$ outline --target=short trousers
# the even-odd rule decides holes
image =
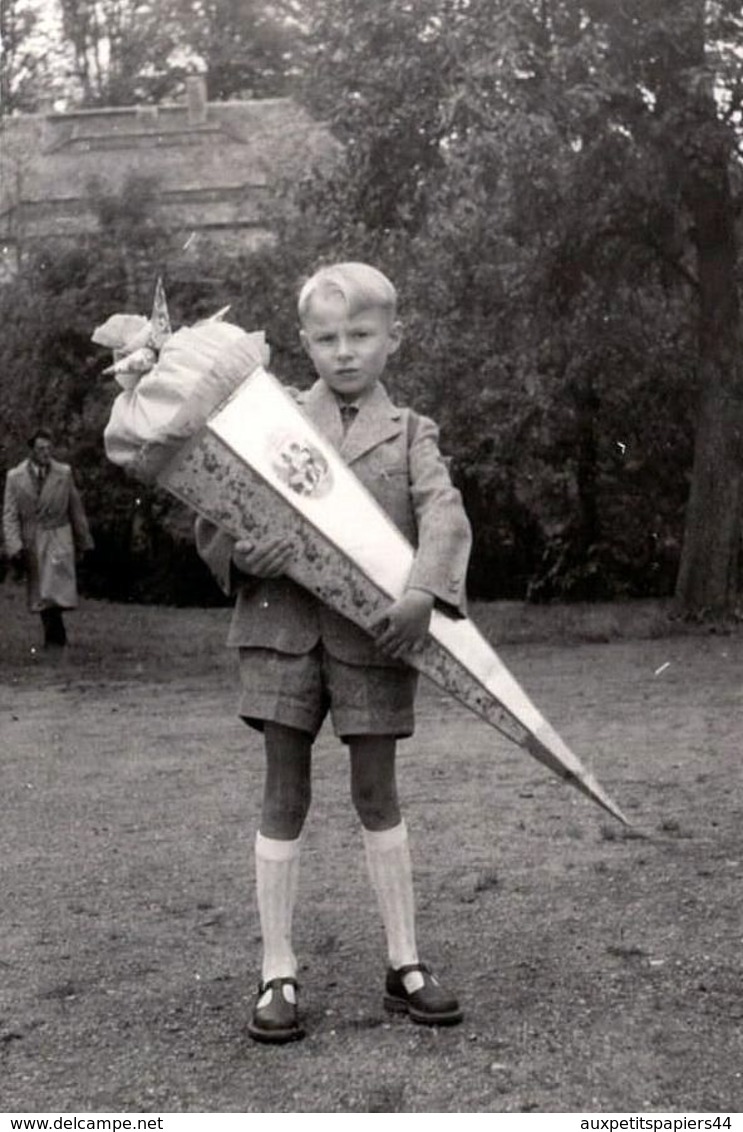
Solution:
[[[321,644],[308,653],[296,655],[260,648],[240,648],[239,654],[242,691],[238,713],[248,725],[262,731],[266,722],[274,722],[306,732],[315,737],[329,711],[335,734],[344,741],[355,735],[386,735],[402,738],[412,735],[414,728],[414,704],[418,673],[410,667],[356,666],[332,657]]]

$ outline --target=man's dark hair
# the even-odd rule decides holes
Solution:
[[[33,449],[35,442],[39,439],[45,439],[51,443],[53,439],[52,435],[49,429],[42,427],[36,430],[30,437],[28,440],[28,447]]]

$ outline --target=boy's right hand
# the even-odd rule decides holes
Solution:
[[[284,574],[294,557],[296,550],[293,540],[287,536],[277,536],[260,541],[257,545],[248,540],[240,540],[235,543],[232,554],[232,563],[240,572],[261,578],[273,578]]]

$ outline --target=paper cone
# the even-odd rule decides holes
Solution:
[[[367,630],[378,613],[404,592],[414,556],[412,547],[327,441],[315,429],[284,389],[259,366],[189,443],[184,444],[158,474],[157,483],[233,536],[257,542],[269,535],[291,535],[302,549],[288,574],[326,604]],[[435,610],[425,645],[404,659],[563,779],[570,782],[625,824],[625,816],[542,716],[470,619],[455,619]]]

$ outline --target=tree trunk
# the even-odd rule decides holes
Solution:
[[[691,616],[718,616],[733,613],[737,605],[740,543],[743,406],[740,353],[740,307],[736,276],[737,254],[735,211],[729,172],[734,152],[734,140],[728,126],[720,120],[715,97],[714,72],[706,55],[706,6],[703,0],[688,0],[666,26],[672,30],[669,42],[670,82],[665,92],[671,170],[678,179],[691,221],[698,277],[698,373],[700,385],[694,457],[676,599],[681,612]]]
[[[740,407],[718,389],[711,389],[703,395],[697,427],[694,465],[681,560],[676,588],[676,602],[681,612],[690,616],[723,615],[734,612],[737,606],[741,503],[739,458],[733,453],[738,437],[731,437],[731,426],[736,416],[740,418]],[[739,424],[734,431],[739,435]]]
[[[579,510],[579,528],[578,551],[582,563],[587,560],[590,550],[599,540],[601,534],[598,501],[598,457],[596,427],[596,416],[600,405],[591,374],[586,374],[574,396],[577,424],[577,466],[576,475]]]
[[[691,487],[676,595],[681,610],[688,615],[718,615],[733,612],[737,604],[740,540],[743,409],[740,357],[740,310],[736,279],[736,247],[734,209],[727,171],[727,152],[719,154],[722,166],[691,186],[686,197],[694,220],[699,286],[699,362],[700,392]]]

